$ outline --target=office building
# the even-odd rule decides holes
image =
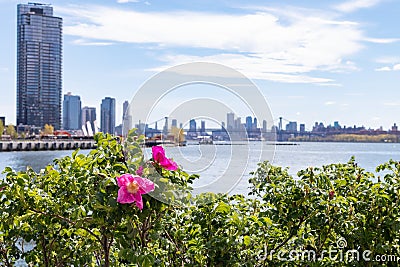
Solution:
[[[305,125],[306,124],[300,124],[300,133],[305,133],[306,132]]]
[[[102,100],[101,107],[101,130],[103,133],[107,133],[114,134],[115,132],[115,99],[113,98],[107,97]]]
[[[81,129],[81,103],[80,96],[72,95],[70,92],[65,95],[64,94],[63,107],[63,129],[68,130],[77,130]]]
[[[227,129],[229,130],[233,130],[235,127],[235,117],[234,113],[227,113]]]
[[[82,108],[82,113],[81,111],[82,116],[81,120],[81,124],[83,128],[86,128],[88,134],[91,135],[90,133],[94,134],[95,133],[98,131],[96,123],[96,108],[94,107],[87,107],[87,106]],[[90,128],[89,126],[90,124]]]
[[[246,118],[246,122],[245,126],[247,131],[251,131],[252,130],[253,120],[251,116],[247,116]]]
[[[177,129],[177,119],[172,119],[171,127],[176,127]]]
[[[49,5],[34,3],[20,4],[17,7],[17,125],[27,125],[31,126],[42,127],[46,124],[52,125],[55,129],[59,129],[61,125],[62,71],[62,18],[53,16],[53,8]]]
[[[286,126],[286,131],[292,133],[293,133],[297,132],[297,122],[289,122]]]
[[[129,104],[129,102],[128,101],[124,101],[123,106],[123,114],[122,121],[125,121],[127,114],[126,114],[128,110]]]

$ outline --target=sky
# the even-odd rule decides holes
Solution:
[[[54,0],[44,2],[53,6],[55,16],[63,17],[63,94],[69,92],[81,96],[83,106],[96,106],[98,115],[101,101],[106,95],[117,99],[117,125],[122,119],[122,103],[126,100],[130,101],[141,86],[158,72],[179,64],[195,62],[209,62],[222,64],[243,73],[257,85],[268,103],[274,119],[284,117],[284,122],[295,121],[306,124],[306,129],[310,130],[315,122],[322,122],[326,125],[339,121],[340,125],[389,129],[395,123],[400,124],[400,34],[398,30],[400,0],[349,0],[337,1],[303,0],[293,1],[219,0],[171,1],[139,0],[108,0],[68,1]],[[16,6],[20,1],[0,0],[0,23],[1,27],[0,58],[0,116],[6,116],[6,123],[16,123]],[[191,86],[184,95],[196,97],[195,87]],[[173,99],[178,105],[182,100],[179,94],[175,94]]]

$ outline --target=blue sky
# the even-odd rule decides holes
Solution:
[[[290,1],[211,1],[207,0],[195,1],[111,0],[67,1],[55,0],[49,3],[54,7],[54,15],[64,18],[63,61],[63,93],[69,92],[80,95],[84,106],[94,106],[99,110],[101,99],[108,95],[117,99],[117,123],[121,122],[123,101],[132,99],[135,92],[143,83],[157,72],[178,64],[199,61],[219,63],[240,71],[255,82],[262,92],[270,105],[274,118],[282,117],[305,124],[310,130],[315,121],[323,121],[326,125],[338,120],[341,125],[351,126],[355,124],[375,128],[382,126],[386,130],[394,123],[400,124],[400,89],[400,34],[398,30],[400,2],[396,0]],[[0,0],[1,41],[0,46],[0,116],[6,116],[7,123],[15,123],[16,4],[25,2],[9,0]]]

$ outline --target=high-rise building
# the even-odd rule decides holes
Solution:
[[[103,133],[107,133],[114,134],[115,132],[115,98],[114,98],[107,97],[102,100],[101,107],[101,130]]]
[[[251,116],[247,116],[246,119],[246,129],[247,131],[251,131],[252,130],[253,120]]]
[[[197,125],[195,120],[193,119],[192,118],[189,122],[189,131],[192,132],[197,132]]]
[[[289,122],[286,126],[286,131],[289,132],[293,133],[297,132],[297,122]]]
[[[200,131],[202,135],[205,135],[206,131],[205,122],[203,119],[201,122],[201,127]]]
[[[81,129],[81,103],[80,96],[74,95],[73,96],[70,92],[65,95],[64,94],[63,107],[63,129],[68,130],[77,130]]]
[[[93,134],[98,131],[96,124],[95,125],[96,119],[96,108],[94,107],[87,107],[87,106],[82,108],[82,113],[81,111],[82,116],[81,123],[82,127],[86,127],[88,133],[90,133],[90,130],[91,130]],[[90,127],[91,129],[88,129],[88,125],[87,124],[89,121]]]
[[[234,129],[235,127],[235,117],[234,113],[227,113],[227,129],[230,130]]]
[[[34,3],[20,4],[17,7],[17,125],[26,125],[42,127],[46,124],[52,125],[55,129],[59,129],[61,125],[62,71],[62,18],[53,16],[53,8],[49,5]]]
[[[127,114],[125,113],[128,111],[129,103],[128,101],[124,101],[123,106],[123,114],[122,121],[126,121],[125,120]]]
[[[177,119],[172,119],[171,127],[177,127]]]

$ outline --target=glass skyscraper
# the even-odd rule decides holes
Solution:
[[[69,94],[64,95],[63,106],[63,129],[68,130],[80,130],[82,125],[81,124],[81,103],[80,96],[76,96],[71,94],[72,93],[67,93]]]
[[[17,5],[17,125],[27,125],[31,126],[42,127],[46,124],[52,124],[55,129],[59,129],[61,125],[61,107],[62,85],[62,18],[53,16],[53,9],[51,6],[37,3],[30,3]]]
[[[101,107],[101,130],[103,133],[107,133],[114,134],[115,132],[115,121],[116,117],[115,108],[115,99],[113,98],[107,97],[102,100]]]

